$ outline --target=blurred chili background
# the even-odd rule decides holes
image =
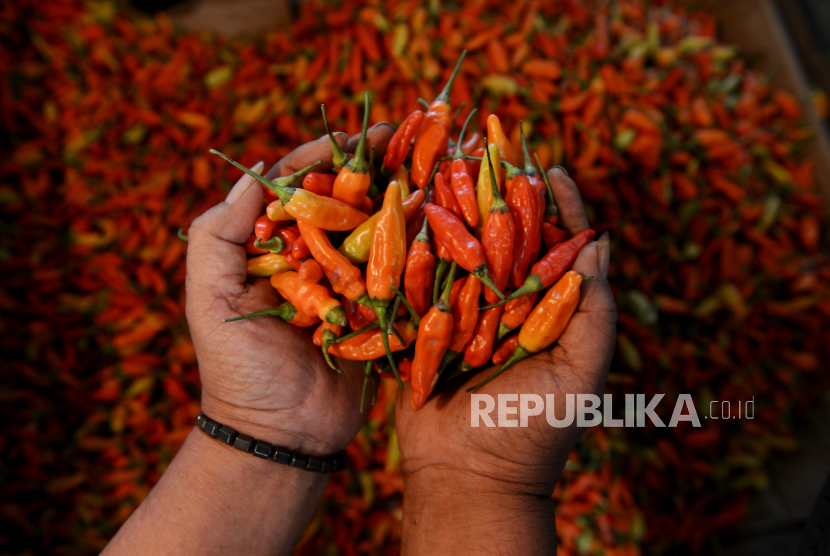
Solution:
[[[178,32],[167,15],[137,16],[105,1],[4,0],[0,6],[0,114],[3,129],[0,168],[0,346],[3,356],[0,486],[1,554],[95,554],[154,486],[190,429],[199,407],[199,375],[184,315],[185,245],[175,232],[223,197],[239,173],[206,150],[217,148],[249,166],[262,159],[269,165],[298,145],[323,134],[318,105],[324,101],[334,128],[356,134],[362,91],[374,94],[371,121],[400,122],[424,98],[433,99],[463,47],[471,51],[453,88],[452,104],[479,108],[479,126],[494,111],[516,144],[520,119],[544,165],[563,164],[579,184],[594,228],[613,237],[611,281],[620,306],[618,347],[606,392],[668,394],[658,413],[667,419],[677,393],[692,393],[699,412],[712,400],[755,401],[755,417],[673,429],[591,429],[576,448],[555,494],[561,554],[712,553],[746,517],[748,497],[768,488],[771,460],[798,447],[797,437],[828,386],[830,283],[825,205],[803,146],[811,135],[798,100],[749,67],[735,47],[717,41],[715,19],[661,2],[570,0],[555,2],[481,0],[456,4],[394,0],[302,3],[292,24],[237,40],[206,32]],[[396,385],[386,380],[366,426],[349,448],[353,469],[335,476],[297,551],[301,554],[395,554],[399,551],[402,478],[390,406]]]

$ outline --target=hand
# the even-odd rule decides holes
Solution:
[[[415,412],[410,405],[410,391],[400,391],[396,406],[396,424],[405,483],[404,506],[404,555],[438,550],[443,553],[554,553],[555,543],[553,506],[550,498],[570,452],[583,431],[574,425],[560,429],[548,425],[543,414],[530,418],[527,428],[471,428],[471,395],[464,390],[478,383],[496,369],[490,368],[448,385],[452,388],[434,392],[425,405]],[[614,351],[616,318],[614,299],[607,281],[609,258],[609,239],[605,236],[584,247],[573,268],[585,277],[595,277],[582,285],[580,303],[557,347],[522,361],[474,393],[489,394],[497,401],[499,393],[555,395],[557,419],[565,416],[565,394],[588,393],[601,394]],[[560,226],[573,234],[589,228],[577,187],[561,168],[552,168],[548,174],[560,212]],[[497,422],[495,410],[490,416]]]
[[[245,243],[253,231],[255,221],[263,212],[263,194],[261,185],[245,174],[235,185],[224,201],[194,220],[189,230],[186,289],[186,313],[199,365],[202,384],[202,408],[209,417],[254,437],[306,453],[326,455],[345,449],[366,418],[358,410],[363,374],[359,364],[345,361],[338,362],[344,373],[340,376],[327,366],[319,349],[312,344],[309,332],[270,316],[224,324],[223,319],[277,306],[283,301],[267,279],[247,280]],[[275,164],[266,175],[269,179],[290,174],[320,159],[324,162],[315,171],[331,168],[332,153],[328,138],[324,137],[300,147]],[[381,123],[372,127],[367,135],[368,147],[375,146],[377,156],[382,157],[394,130],[390,123]],[[341,149],[353,151],[358,139],[341,133],[335,135]]]

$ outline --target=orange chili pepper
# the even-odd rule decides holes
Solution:
[[[276,308],[262,310],[242,316],[225,319],[222,322],[232,322],[262,316],[276,316],[298,327],[307,327],[312,326],[320,322],[319,318],[315,316],[310,316],[296,309],[290,302],[286,301]]]
[[[330,231],[347,231],[353,229],[368,218],[366,214],[345,203],[332,198],[319,196],[303,189],[276,186],[260,175],[237,163],[223,154],[211,149],[211,153],[216,154],[264,184],[278,195],[285,212],[297,219]],[[308,167],[316,166],[320,161]]]
[[[507,301],[515,299],[524,295],[542,290],[561,278],[570,268],[582,249],[592,240],[595,234],[594,230],[584,230],[569,240],[553,247],[531,268],[530,273],[522,286],[507,297]]]
[[[342,254],[334,248],[325,232],[319,228],[300,222],[298,227],[312,255],[319,265],[331,284],[332,288],[336,293],[344,295],[348,299],[362,303],[368,302],[368,298],[366,298],[367,288],[359,269],[354,265]]]
[[[409,115],[395,132],[389,142],[381,167],[381,173],[391,173],[398,169],[405,161],[410,149],[413,140],[420,129],[424,116],[424,112],[420,110],[416,110]]]
[[[331,296],[328,289],[318,284],[309,284],[300,280],[298,272],[291,271],[272,275],[270,279],[271,285],[278,291],[280,295],[306,314],[311,316],[315,316],[330,323],[344,326],[348,324],[341,303]]]
[[[429,202],[425,206],[425,212],[436,237],[447,250],[452,257],[453,261],[458,263],[460,267],[468,271],[481,281],[486,286],[495,292],[500,298],[505,299],[500,290],[492,283],[487,263],[480,243],[467,230],[465,224],[444,208]]]
[[[353,157],[339,172],[334,182],[332,192],[332,198],[355,207],[359,208],[364,206],[364,200],[371,184],[371,176],[365,158],[366,137],[368,126],[370,105],[368,91],[364,96],[364,114],[363,125],[360,138]]]
[[[395,296],[406,261],[406,227],[401,198],[400,184],[392,181],[387,188],[382,207],[379,213],[373,235],[371,249],[366,272],[366,283],[369,297],[377,315],[384,344],[388,344],[387,327],[387,312],[390,302]],[[393,370],[397,377],[397,370],[391,352],[387,348],[387,355]],[[403,384],[398,377],[399,386],[403,389]]]
[[[497,338],[499,341],[515,329],[523,324],[534,307],[539,297],[539,292],[535,292],[530,294],[522,296],[510,301],[504,305],[504,312],[499,325]]]
[[[498,347],[493,354],[492,361],[494,365],[500,365],[510,358],[510,357],[514,352],[518,343],[518,336],[511,336],[501,344]]]
[[[484,253],[494,284],[500,291],[504,291],[508,284],[513,263],[515,235],[516,231],[513,216],[499,193],[494,169],[490,157],[487,157],[488,167],[490,177],[487,181],[491,188],[491,205],[485,226],[482,232],[481,243]],[[494,303],[499,299],[489,288],[485,293],[485,298],[488,303]]]
[[[547,222],[542,222],[542,234],[546,248],[550,249],[568,238],[569,234],[563,230]]]
[[[463,157],[463,152],[461,148],[456,148],[451,167],[451,180],[450,180],[452,191],[465,220],[469,226],[474,227],[478,224],[479,218],[475,189],[467,164]],[[459,137],[459,143],[462,142],[467,127],[472,117],[478,111],[475,109],[471,111],[466,120]]]
[[[472,338],[464,349],[463,359],[458,369],[459,373],[466,372],[483,365],[487,363],[493,352],[499,320],[502,314],[503,306],[499,306],[485,311],[480,311],[478,319]]]
[[[282,254],[269,253],[256,257],[247,260],[247,275],[261,277],[266,277],[291,270],[293,268]]]
[[[424,218],[421,230],[415,238],[407,255],[404,277],[404,289],[406,298],[419,316],[423,316],[429,310],[433,286],[435,258],[430,249],[430,241],[427,229],[428,220]]]
[[[446,86],[430,106],[423,120],[421,128],[416,137],[412,158],[411,179],[421,189],[425,188],[436,161],[439,156],[446,152],[450,134],[451,120],[450,91],[466,54],[466,50],[464,50]]]
[[[538,218],[537,197],[526,175],[518,167],[508,165],[505,202],[512,213],[515,226],[514,250],[511,277],[513,285],[518,287],[524,282],[527,270],[531,263],[534,250],[538,253],[539,248],[537,244],[541,242],[541,222]]]
[[[278,198],[266,206],[266,214],[269,219],[276,221],[288,221],[295,220],[295,218],[286,212],[282,205],[282,203]]]
[[[419,328],[418,339],[415,345],[415,353],[411,373],[412,394],[410,399],[413,409],[418,409],[423,406],[438,380],[438,369],[447,350],[451,340],[453,325],[453,317],[449,302],[449,298],[457,266],[454,261],[451,266],[447,282],[437,304],[433,306],[422,320]]]
[[[479,311],[479,301],[482,287],[480,281],[468,277],[455,300],[451,302],[451,310],[453,317],[453,327],[450,342],[439,367],[438,373],[441,374],[446,367],[466,346],[472,339],[478,319]]]
[[[480,387],[489,382],[521,360],[541,351],[557,341],[565,330],[579,302],[582,277],[576,271],[568,271],[546,294],[524,323],[518,335],[518,343],[511,357],[495,372],[483,381],[468,389],[468,392]]]
[[[500,120],[495,114],[490,114],[487,119],[487,140],[490,144],[494,144],[498,147],[500,154],[500,160],[504,160],[514,167],[516,164],[516,159],[511,145],[503,130]]]
[[[294,242],[291,249],[291,256],[297,260],[301,260],[309,256],[310,252],[307,245],[305,239],[302,237],[298,237]]]
[[[310,259],[303,262],[300,266],[298,273],[302,281],[309,283],[317,283],[323,278],[323,271],[318,262],[312,259]]]
[[[303,188],[308,191],[320,196],[331,197],[333,186],[336,176],[332,174],[324,173],[317,173],[314,172],[307,174],[303,180]]]
[[[411,321],[401,319],[395,322],[394,326],[406,343],[406,345],[402,344],[395,334],[385,342],[382,338],[381,329],[377,328],[370,330],[333,344],[329,346],[329,354],[348,360],[363,361],[378,359],[389,351],[396,352],[404,349],[417,339],[418,333]]]

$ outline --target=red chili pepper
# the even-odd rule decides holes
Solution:
[[[518,336],[513,335],[500,344],[493,354],[492,359],[494,365],[500,365],[509,359],[514,352],[518,343]]]
[[[309,256],[310,252],[305,240],[301,235],[294,242],[291,249],[291,253],[292,257],[298,260],[301,260]]]
[[[428,220],[424,218],[421,230],[415,238],[408,252],[404,277],[404,289],[406,298],[419,316],[425,315],[431,306],[431,297],[433,289],[433,273],[435,265],[435,258],[430,249],[430,242],[427,230]]]
[[[545,245],[547,249],[550,249],[556,245],[567,239],[571,235],[548,222],[542,222],[542,233]]]
[[[319,264],[314,259],[310,259],[304,261],[300,266],[298,273],[301,280],[308,283],[317,283],[323,278],[323,271]]]
[[[387,149],[381,168],[381,173],[390,173],[395,171],[403,164],[407,157],[413,140],[420,129],[424,116],[424,112],[420,110],[416,110],[407,117],[396,131],[390,140]]]
[[[416,138],[412,158],[411,180],[420,188],[424,189],[433,170],[437,158],[446,152],[450,134],[451,120],[450,91],[466,54],[466,50],[464,50],[450,78],[441,94],[434,100],[425,116],[420,130]]]
[[[539,296],[539,292],[535,292],[530,294],[519,297],[510,301],[504,305],[504,313],[501,318],[501,321],[498,328],[498,334],[497,338],[499,341],[505,336],[523,324],[530,313],[535,306]]]
[[[504,300],[503,294],[495,287],[490,278],[488,267],[481,245],[467,230],[464,224],[447,210],[432,203],[426,203],[425,212],[436,237],[447,250],[458,265],[472,274]]]
[[[530,273],[522,286],[511,294],[506,300],[509,301],[530,293],[537,292],[551,285],[562,277],[570,268],[582,249],[592,240],[595,234],[594,230],[584,230],[569,240],[559,244],[551,249],[531,268]]]
[[[331,197],[334,182],[336,178],[335,174],[321,173],[313,173],[307,174],[303,180],[303,188],[320,196]]]
[[[518,287],[523,283],[528,269],[531,263],[534,250],[538,251],[538,244],[541,240],[541,221],[537,219],[538,212],[536,195],[528,179],[519,168],[508,164],[505,201],[513,216],[515,227],[515,233],[513,261],[511,272],[511,279],[514,286]]]
[[[479,302],[482,286],[479,280],[468,277],[459,292],[455,300],[451,300],[451,309],[453,317],[453,324],[450,342],[439,367],[439,375],[446,367],[466,346],[473,336],[478,319],[479,311]]]
[[[449,184],[442,173],[436,172],[434,179],[434,191],[435,189],[438,204],[448,210],[454,215],[460,219],[464,219],[463,213],[453,192]]]
[[[451,169],[451,183],[452,191],[465,220],[469,226],[474,227],[478,224],[479,218],[475,189],[466,161],[463,158],[463,153],[461,149],[457,149],[452,162]],[[467,127],[472,117],[478,111],[474,109],[469,114],[462,129],[458,142],[462,142]]]
[[[499,320],[502,314],[503,306],[499,306],[488,310],[480,312],[476,326],[472,338],[465,348],[462,362],[459,366],[459,372],[466,372],[486,364],[491,357],[496,339],[497,330],[499,327]]]
[[[507,288],[513,263],[515,235],[515,225],[512,214],[499,193],[497,182],[495,178],[495,170],[489,157],[488,158],[490,177],[489,183],[492,193],[492,199],[486,223],[482,232],[481,243],[488,266],[490,270],[492,279],[497,289],[503,291]],[[488,303],[495,303],[499,297],[488,288],[485,292],[485,298]]]
[[[262,241],[265,241],[271,238],[279,224],[280,223],[269,219],[267,215],[262,215],[256,220],[254,228],[254,236]]]

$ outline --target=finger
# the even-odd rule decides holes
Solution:
[[[372,147],[375,147],[375,155],[376,159],[381,158],[385,155],[388,145],[395,131],[394,125],[388,122],[380,122],[367,130],[367,137],[366,152],[367,160]],[[355,151],[361,134],[357,134],[350,137],[345,150],[351,153]]]
[[[241,197],[256,180],[251,176],[247,174],[243,174],[230,191],[225,200],[225,203],[232,204]],[[264,161],[260,161],[250,168],[254,173],[261,173],[264,167]]]
[[[244,244],[251,235],[256,220],[262,212],[263,196],[262,188],[249,185],[241,194],[235,185],[232,193],[237,199],[232,203],[223,202],[213,207],[193,221],[189,229],[189,237],[186,262],[187,268],[186,282],[187,302],[190,311],[192,301],[202,307],[212,307],[211,300],[219,296],[230,296],[241,293],[245,289],[246,271],[246,260]]]
[[[273,165],[264,177],[270,179],[287,176],[321,159],[321,164],[315,167],[314,171],[324,171],[332,168],[332,149],[328,135],[324,135],[318,139],[305,144],[297,148]],[[334,136],[337,143],[341,149],[345,149],[349,137],[343,132],[335,132]]]
[[[579,191],[576,185],[563,168],[558,165],[548,169],[546,173],[550,183],[555,202],[559,210],[559,226],[572,234],[576,234],[590,228]]]

